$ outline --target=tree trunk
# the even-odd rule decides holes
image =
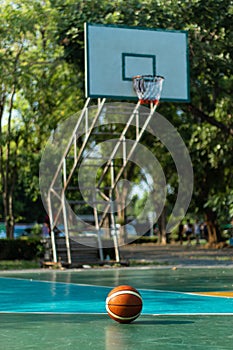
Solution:
[[[4,192],[3,198],[4,196],[4,201],[3,199],[4,205],[5,223],[6,228],[6,232],[7,238],[13,239],[14,237],[14,231],[15,221],[13,213],[12,196],[8,195],[7,196]]]
[[[159,218],[158,222],[159,228],[159,234],[158,243],[162,245],[166,245],[167,244],[167,240],[166,225],[166,208],[164,207],[160,217]]]
[[[17,167],[16,166],[12,169],[8,166],[6,171],[6,168],[4,172],[4,166],[1,170],[1,174],[3,186],[3,197],[4,219],[6,228],[6,232],[7,238],[13,239],[14,237],[14,228],[15,224],[14,211],[13,203],[14,191],[15,184],[17,171]],[[7,163],[9,163],[9,159],[6,159]],[[17,150],[17,145],[16,148]]]
[[[7,127],[6,136],[6,144],[0,143],[0,172],[2,183],[4,218],[6,228],[6,232],[7,238],[14,239],[14,228],[15,222],[13,208],[13,196],[17,170],[16,159],[17,161],[17,151],[18,143],[15,139],[15,149],[12,155],[11,148],[12,140],[11,123],[15,93],[16,93],[15,85],[13,85],[12,92],[9,101],[9,107]],[[0,130],[0,135],[2,139],[3,134],[2,125],[2,121],[4,106],[2,103],[5,103],[5,101],[2,97],[1,101],[1,112],[0,119],[1,117]],[[10,160],[14,157],[14,166],[12,169]],[[5,157],[3,156],[5,152]]]
[[[206,210],[205,215],[208,232],[208,245],[212,247],[216,246],[221,240],[221,235],[216,219],[216,215],[210,208]]]

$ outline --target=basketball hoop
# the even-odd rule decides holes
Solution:
[[[147,104],[152,103],[157,106],[159,102],[162,90],[163,80],[164,82],[164,77],[160,76],[146,75],[138,75],[133,77],[133,85],[134,89],[136,92],[138,97],[141,104]]]

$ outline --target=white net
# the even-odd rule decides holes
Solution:
[[[140,101],[143,103],[151,102],[158,103],[161,95],[164,78],[161,76],[143,75],[145,76],[137,76],[133,77],[133,84],[134,90],[135,90]]]

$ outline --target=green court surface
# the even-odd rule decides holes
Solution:
[[[52,271],[42,270],[31,272],[0,272],[0,316],[1,338],[0,348],[5,350],[42,349],[118,350],[181,349],[208,349],[217,350],[232,349],[233,343],[233,300],[232,296],[233,284],[233,269],[229,267],[225,268],[180,268],[175,270],[168,268],[112,269],[103,269]],[[143,308],[141,316],[131,324],[119,324],[108,317],[105,310],[105,300],[109,291],[116,286],[123,284],[130,284],[139,290],[143,298]],[[205,293],[215,293],[209,295]]]

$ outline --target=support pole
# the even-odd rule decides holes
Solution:
[[[111,172],[111,192],[110,201],[111,219],[111,233],[113,238],[115,253],[116,262],[120,262],[119,244],[118,243],[117,231],[115,217],[114,199],[113,195],[113,191],[114,187],[113,188],[114,182],[114,164],[112,159],[111,162],[110,168]]]
[[[104,260],[103,249],[102,243],[100,235],[100,230],[98,218],[98,213],[95,201],[95,197],[94,200],[94,212],[95,224],[97,232],[98,245],[99,249],[100,259],[102,261]]]

